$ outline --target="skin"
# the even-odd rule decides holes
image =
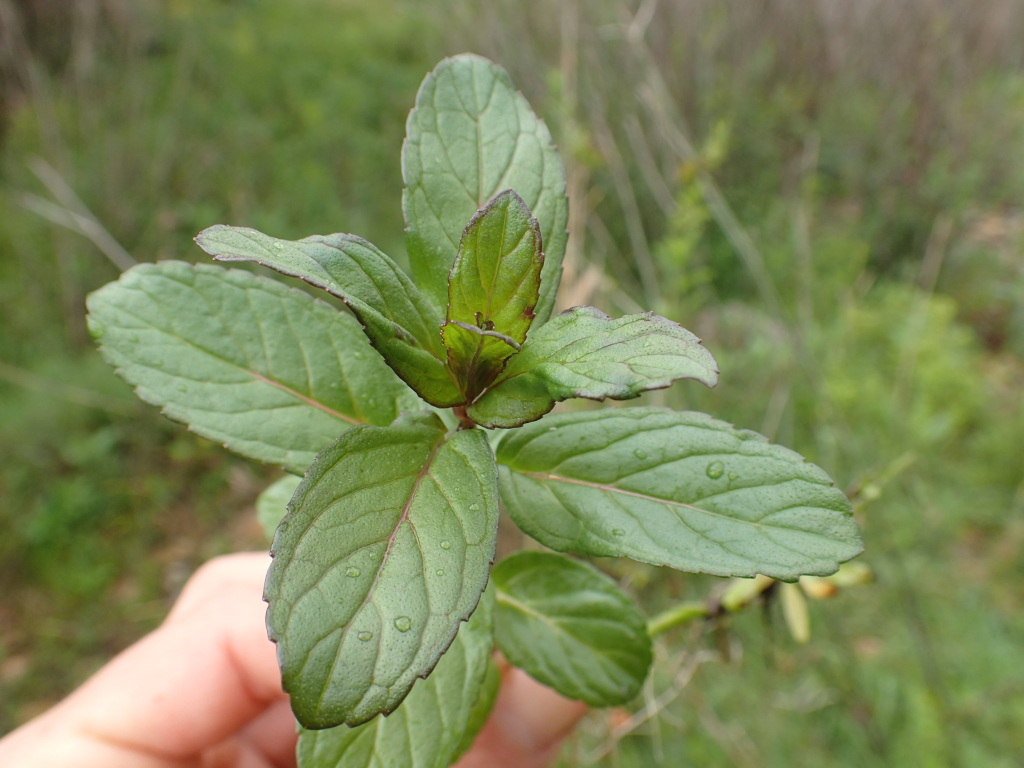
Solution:
[[[262,589],[269,558],[264,554],[238,554],[213,559],[193,575],[163,625],[115,658],[63,702],[0,740],[0,765],[21,768],[241,768],[294,768],[295,722],[281,687],[274,646],[266,637]],[[585,711],[583,704],[566,700],[506,664],[494,712],[470,751],[456,768],[543,768],[554,758],[561,743]]]

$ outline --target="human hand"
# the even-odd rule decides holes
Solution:
[[[239,554],[217,558],[204,565],[189,581],[167,619],[159,628],[119,655],[64,701],[0,741],[0,765],[21,768],[290,768],[295,766],[296,725],[282,687],[273,645],[266,637],[262,591],[268,560],[264,554]],[[567,701],[516,670],[506,669],[494,712],[469,753],[458,763],[458,768],[542,768],[585,710],[583,704]]]
[[[554,759],[562,743],[586,711],[586,706],[582,702],[568,700],[532,679],[521,670],[503,663],[501,687],[491,715],[467,754],[456,764],[455,768],[544,768]]]

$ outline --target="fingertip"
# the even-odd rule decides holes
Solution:
[[[166,624],[178,621],[214,598],[225,589],[238,587],[246,593],[258,595],[262,600],[263,586],[267,571],[271,563],[271,558],[268,553],[258,552],[246,552],[218,556],[201,565],[185,584],[164,622]]]

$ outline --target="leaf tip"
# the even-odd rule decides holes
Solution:
[[[213,257],[215,255],[210,248],[209,241],[220,231],[226,228],[226,225],[220,224],[215,224],[200,231],[193,239],[196,244]]]

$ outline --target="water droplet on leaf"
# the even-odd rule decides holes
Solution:
[[[359,576],[361,572],[359,568],[354,567],[350,567],[346,569],[346,575],[350,578],[355,578]]]
[[[281,249],[284,247],[283,243],[279,241],[275,241],[273,245],[275,247],[273,248]]]
[[[394,625],[397,630],[401,632],[406,632],[412,627],[412,622],[410,618],[406,616],[399,616],[394,621]]]
[[[480,510],[480,505],[476,503],[471,503],[468,508],[470,512],[475,512]]]
[[[447,540],[442,540],[440,543],[440,547],[445,550],[449,549],[451,545],[449,541]]]
[[[638,459],[643,460],[647,458],[647,453],[639,448],[633,451],[634,456]]]
[[[625,534],[625,530],[620,528],[616,528],[612,530],[613,537],[614,536],[619,537],[623,537]]]
[[[444,575],[445,571],[443,569],[439,569],[436,571],[436,575],[440,577]]]
[[[357,638],[361,641],[366,642],[372,639],[373,635],[372,632],[366,631],[362,631],[357,634]]]
[[[706,468],[706,475],[712,479],[718,479],[724,474],[725,470],[724,464],[720,461],[715,461],[708,464]]]

